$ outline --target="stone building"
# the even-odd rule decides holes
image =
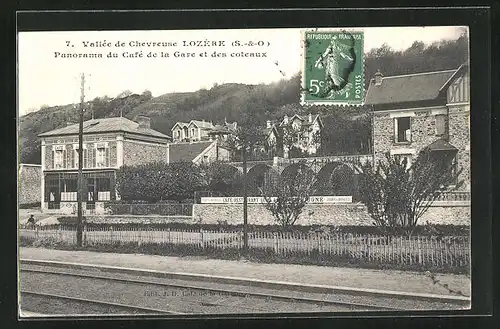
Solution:
[[[373,148],[375,162],[385,158],[384,154],[389,151],[393,155],[407,158],[410,163],[425,146],[434,152],[446,152],[452,155],[453,159],[452,165],[454,169],[462,167],[463,190],[470,190],[470,128],[469,115],[470,111],[469,92],[469,66],[467,62],[458,68],[451,70],[385,77],[378,71],[370,82],[366,97],[365,104],[371,106],[373,113]]]
[[[213,139],[213,136],[221,134],[222,136],[224,132],[230,132],[236,130],[236,122],[230,123],[226,122],[222,125],[215,125],[211,122],[203,120],[192,120],[189,122],[177,122],[171,129],[172,133],[172,137],[174,142],[184,142],[207,141]]]
[[[123,165],[136,165],[156,161],[168,161],[168,144],[170,137],[150,128],[150,119],[145,116],[138,116],[138,123],[122,117],[95,119],[84,122],[83,133],[83,202],[84,210],[92,211],[103,206],[103,202],[118,199],[115,187],[115,171]],[[42,194],[41,198],[42,210],[49,210],[53,212],[74,213],[77,205],[78,151],[78,124],[69,124],[68,126],[43,133],[39,135],[41,139],[41,165],[42,171],[41,188]]]
[[[304,154],[311,155],[315,155],[318,151],[321,145],[320,135],[324,126],[320,116],[310,114],[306,116],[301,116],[296,114],[291,117],[285,115],[281,121],[275,122],[268,120],[264,129],[266,137],[269,152],[273,155],[281,154],[286,158],[290,157],[291,148],[298,150]]]
[[[41,165],[33,164],[19,164],[18,181],[18,203],[21,207],[24,206],[31,206],[40,203],[41,198],[41,194],[40,184],[42,172]]]

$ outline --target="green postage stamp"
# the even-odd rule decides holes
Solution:
[[[302,94],[301,100],[303,105],[311,104],[320,105],[362,105],[364,101],[364,51],[363,47],[364,41],[363,32],[357,31],[306,31],[303,35]]]

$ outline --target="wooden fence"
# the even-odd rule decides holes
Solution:
[[[298,254],[314,257],[339,257],[370,262],[403,264],[407,265],[418,264],[430,266],[456,266],[461,267],[470,265],[470,239],[466,236],[458,236],[437,238],[432,236],[390,237],[362,234],[343,233],[338,234],[275,232],[257,231],[248,233],[248,245],[251,250],[264,250],[284,257]],[[85,227],[83,234],[84,243],[88,245],[122,243],[166,245],[185,245],[200,249],[243,249],[243,231],[234,231],[176,230],[164,228],[151,228],[145,229],[125,227],[110,227]],[[74,227],[54,226],[31,229],[20,229],[20,235],[26,239],[33,240],[43,238],[51,238],[61,242],[76,244],[76,233]]]

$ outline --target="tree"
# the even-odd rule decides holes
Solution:
[[[129,96],[133,94],[132,91],[128,90],[124,90],[126,91],[123,91],[116,96],[116,100],[117,99],[123,98]]]
[[[116,178],[116,184],[117,190],[123,200],[141,200],[153,203],[162,200],[174,200],[179,201],[193,197],[194,192],[200,188],[202,183],[201,178],[200,169],[192,163],[181,163],[169,164],[162,162],[154,162],[146,164],[134,166],[123,166],[117,171]]]
[[[257,115],[253,115],[249,113],[245,113],[242,117],[234,134],[228,137],[227,145],[231,147],[233,151],[241,151],[243,166],[243,216],[244,238],[244,252],[248,253],[248,216],[247,212],[248,205],[247,201],[248,197],[247,185],[247,154],[264,143],[265,137],[259,121]]]
[[[314,192],[314,188],[316,181],[314,173],[310,170],[304,167],[299,167],[297,171],[291,175],[282,175],[276,179],[273,183],[267,184],[261,189],[261,194],[265,201],[264,207],[271,212],[277,223],[284,227],[294,225],[310,197]]]
[[[201,169],[203,184],[209,191],[217,191],[227,196],[232,195],[237,195],[242,189],[243,182],[240,174],[237,169],[222,162],[218,161],[200,165]]]
[[[398,159],[387,153],[385,162],[380,160],[375,169],[371,163],[358,164],[360,171],[360,194],[361,200],[367,207],[368,211],[374,222],[385,234],[398,234],[411,235],[419,220],[429,207],[443,192],[458,189],[464,182],[457,180],[462,170],[454,170],[454,155],[444,153],[437,155],[424,148],[410,167],[406,158]]]
[[[151,91],[147,90],[145,90],[142,94],[143,99],[147,101],[152,99],[153,97]]]

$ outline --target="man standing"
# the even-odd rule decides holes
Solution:
[[[34,229],[35,227],[35,219],[33,214],[31,214],[28,220],[28,227],[30,227]]]

